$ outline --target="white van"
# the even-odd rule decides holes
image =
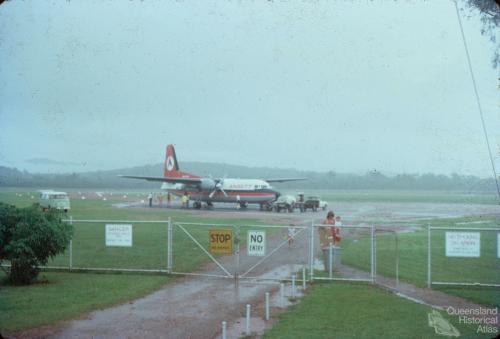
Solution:
[[[39,202],[40,206],[45,210],[52,208],[60,210],[64,210],[66,213],[70,208],[70,201],[67,192],[58,192],[50,190],[46,191],[40,191]]]

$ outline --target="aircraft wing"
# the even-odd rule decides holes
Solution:
[[[193,185],[202,183],[201,182],[201,180],[196,178],[192,178],[170,177],[159,177],[139,176],[119,175],[119,177],[125,178],[136,179],[140,179],[150,181],[165,182],[174,183],[189,184]]]
[[[275,178],[271,179],[262,179],[269,183],[276,182],[281,182],[296,181],[307,180],[307,178]]]

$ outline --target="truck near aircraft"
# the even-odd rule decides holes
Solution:
[[[277,200],[273,202],[272,206],[272,210],[277,212],[284,211],[292,212],[296,209],[300,209],[300,212],[304,212],[311,208],[312,211],[316,211],[320,209],[326,210],[328,204],[317,196],[308,196],[306,200],[304,197],[304,193],[299,192],[296,197],[292,195],[281,195]]]

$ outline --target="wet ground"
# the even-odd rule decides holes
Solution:
[[[301,279],[301,268],[309,262],[307,230],[296,236],[295,242],[290,248],[281,230],[268,237],[268,251],[276,250],[273,254],[261,263],[255,266],[262,258],[248,257],[242,248],[239,262],[232,257],[223,257],[217,260],[229,273],[238,272],[258,279],[241,279],[238,283],[232,278],[182,277],[175,282],[152,294],[129,303],[103,310],[93,312],[84,318],[66,323],[45,332],[45,336],[53,338],[209,338],[219,337],[221,333],[221,321],[228,321],[228,338],[239,337],[245,329],[244,317],[246,304],[252,304],[252,329],[260,332],[271,323],[262,321],[264,313],[263,305],[265,292],[271,292],[271,305],[274,313],[281,307],[280,288],[280,279],[289,279],[293,273],[297,273]],[[329,207],[342,216],[345,224],[358,224],[376,220],[389,223],[410,222],[414,230],[421,223],[422,219],[466,216],[475,215],[500,216],[500,207],[492,205],[433,204],[417,203],[338,203],[330,202]],[[297,225],[308,225],[313,220],[320,221],[326,212],[286,213],[266,212],[253,208],[243,211],[227,206],[216,206],[215,210],[182,210],[186,213],[202,216],[215,216],[227,218],[254,218],[263,220],[267,223],[286,225],[293,223]],[[458,298],[441,294],[430,296],[428,300],[440,300],[441,304],[464,303]],[[213,261],[200,268],[200,272],[225,275],[224,271]],[[425,291],[410,285],[402,285],[406,293],[416,298],[421,298]],[[342,267],[343,272],[352,276],[367,276],[366,272],[360,272],[348,267]],[[136,208],[148,208],[142,202],[119,207]],[[291,296],[291,286],[287,283],[285,295]],[[391,285],[393,281],[380,279],[380,283]]]

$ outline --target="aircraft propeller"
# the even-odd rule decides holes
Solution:
[[[224,196],[228,197],[227,193],[223,190],[223,179],[218,179],[220,180],[217,180],[213,191],[209,194],[209,197],[212,198],[214,194],[218,191],[222,192],[224,195]]]

